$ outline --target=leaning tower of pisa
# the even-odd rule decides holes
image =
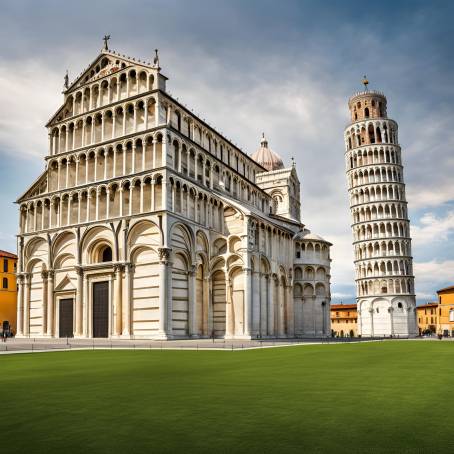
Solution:
[[[358,308],[358,331],[363,336],[416,336],[416,313],[409,224],[401,155],[401,148],[398,141],[398,124],[387,116],[387,99],[382,92],[367,90],[368,81],[364,79],[365,91],[357,93],[350,98],[348,104],[352,121],[345,130],[345,158],[352,222],[357,302]]]

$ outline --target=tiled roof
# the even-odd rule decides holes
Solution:
[[[3,250],[0,250],[0,257],[4,257],[8,258],[17,259],[17,255],[14,254]]]
[[[355,310],[357,309],[357,305],[355,304],[331,304],[331,310],[353,309]]]

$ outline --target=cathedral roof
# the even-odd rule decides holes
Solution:
[[[269,171],[277,170],[284,168],[283,160],[280,156],[268,147],[268,142],[263,133],[259,148],[256,152],[252,154],[252,159],[254,159],[257,163],[261,165]]]
[[[296,235],[294,239],[300,240],[304,240],[317,241],[324,242],[330,244],[327,240],[318,235],[313,233],[306,229],[303,230]]]

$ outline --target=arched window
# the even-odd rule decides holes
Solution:
[[[3,278],[3,289],[8,289],[8,280],[7,278]]]
[[[101,257],[101,262],[111,262],[112,260],[112,251],[111,247],[107,246],[102,250]]]
[[[364,111],[365,118],[369,118],[369,109],[366,107]]]
[[[398,309],[402,309],[403,307],[402,303],[400,301],[398,304]]]

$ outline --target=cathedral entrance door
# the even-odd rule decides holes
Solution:
[[[59,337],[62,338],[69,337],[73,337],[73,330],[74,332],[73,323],[73,299],[61,299],[59,303]]]
[[[108,317],[109,311],[108,304],[109,294],[108,281],[98,282],[93,283],[93,337],[98,338],[108,338]]]

